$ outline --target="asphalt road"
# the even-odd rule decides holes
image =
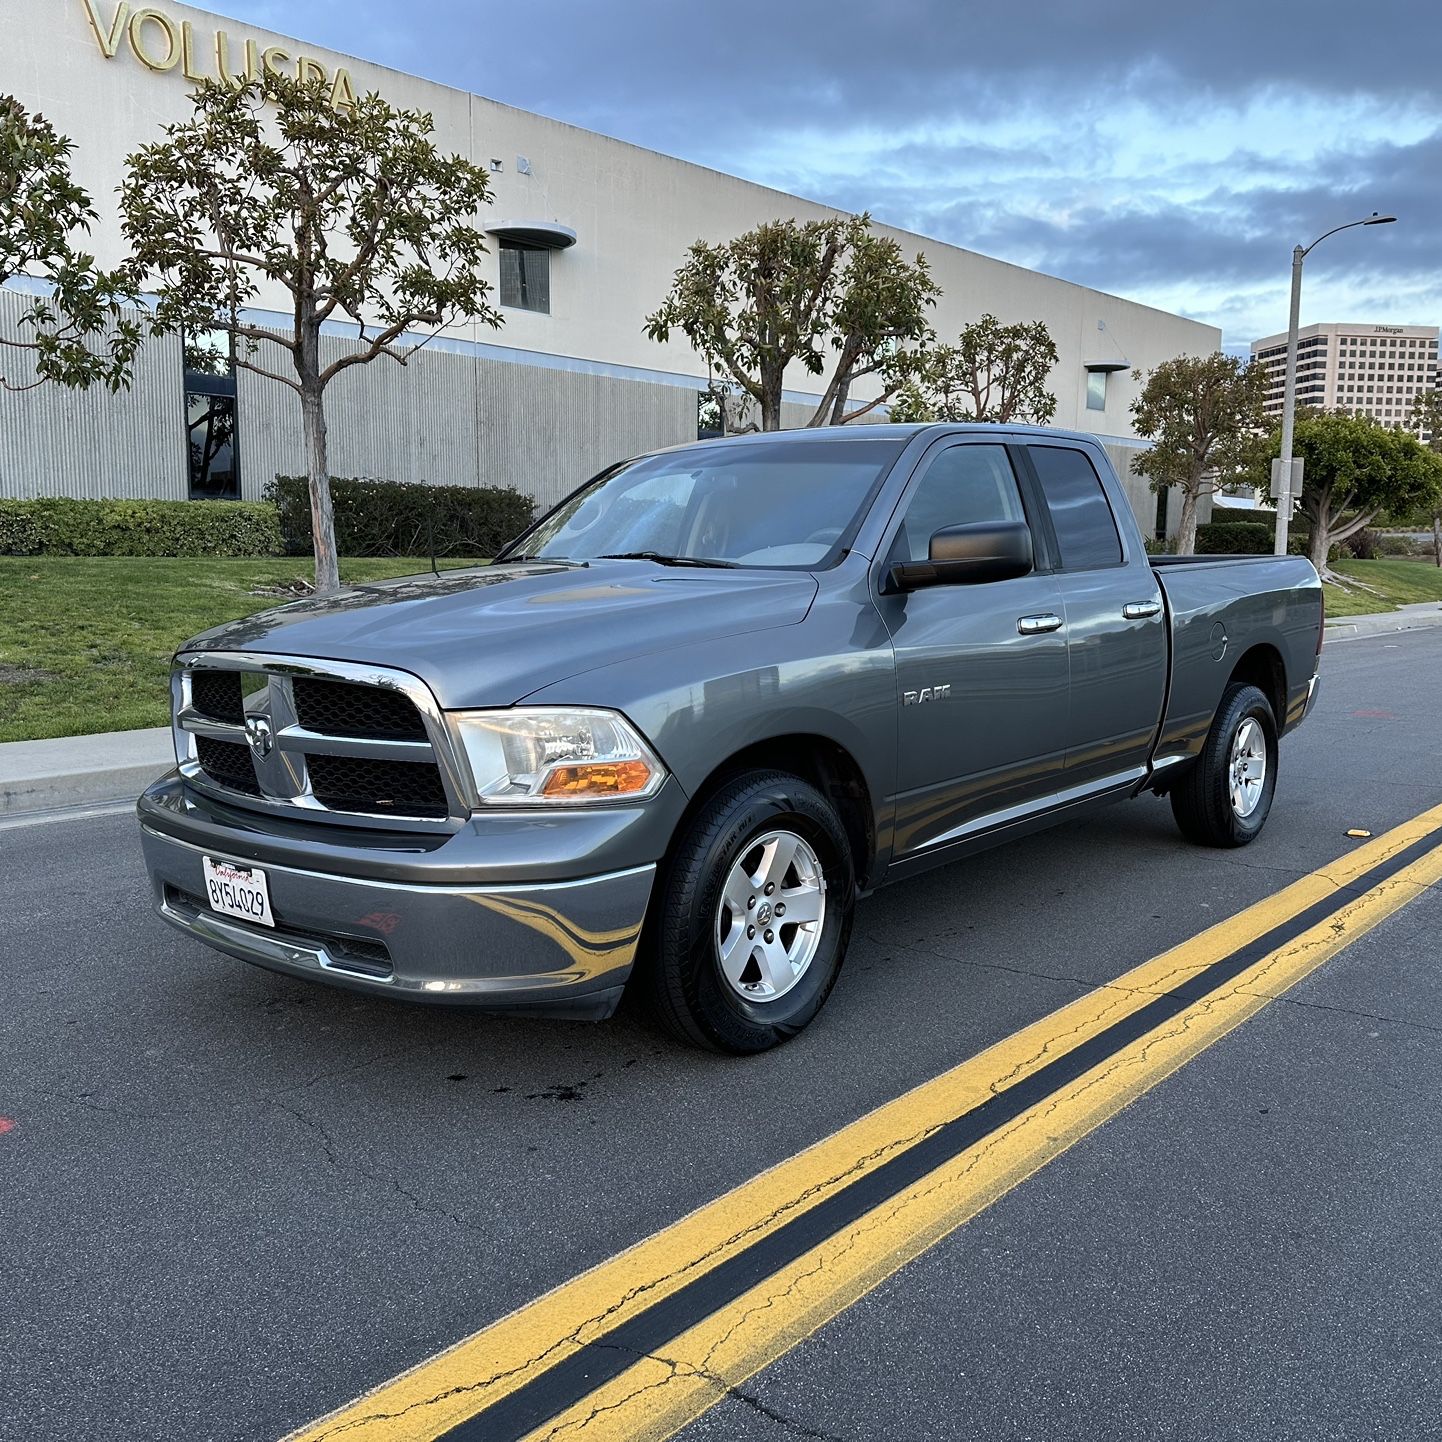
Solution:
[[[1266,833],[1242,853],[1201,852],[1179,841],[1165,803],[1143,799],[882,893],[863,904],[848,969],[818,1024],[781,1051],[741,1063],[680,1050],[628,1014],[599,1027],[488,1019],[355,998],[243,967],[174,935],[150,915],[133,818],[122,815],[0,829],[0,884],[7,926],[0,995],[0,1271],[0,1439],[274,1439],[610,1255],[850,1120],[1348,850],[1348,827],[1381,832],[1442,799],[1442,630],[1338,643],[1328,650],[1318,712],[1283,748],[1281,783]],[[681,1434],[686,1438],[1417,1438],[1442,1435],[1442,1121],[1441,897],[1434,888],[828,1325]]]

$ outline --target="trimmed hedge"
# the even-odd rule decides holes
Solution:
[[[0,501],[0,555],[42,555],[184,557],[254,557],[280,554],[282,539],[275,506],[267,503],[48,498],[28,501]]]
[[[514,489],[398,482],[375,479],[331,477],[337,550],[344,557],[429,555],[433,538],[436,554],[490,557],[532,523],[534,503]],[[312,543],[308,482],[304,477],[277,476],[265,492],[276,508],[286,550],[293,555],[311,551]]]
[[[1198,525],[1196,535],[1196,553],[1201,554],[1271,554],[1275,538],[1273,526],[1261,521],[1214,521]]]

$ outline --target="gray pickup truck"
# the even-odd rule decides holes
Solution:
[[[485,567],[355,587],[219,627],[186,644],[174,661],[175,768],[139,800],[144,850],[161,916],[188,934],[246,962],[375,994],[598,1019],[611,1013],[632,977],[678,1036],[722,1051],[756,1052],[799,1032],[818,1012],[841,970],[858,895],[1122,797],[1165,793],[1186,838],[1215,847],[1244,845],[1260,832],[1275,792],[1279,737],[1302,721],[1314,699],[1323,626],[1321,585],[1299,557],[1150,558],[1106,454],[1089,436],[1013,426],[871,426],[718,439],[629,460],[588,481]]]

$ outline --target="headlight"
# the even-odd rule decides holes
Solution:
[[[463,745],[475,784],[476,800],[489,805],[577,804],[620,799],[642,799],[657,792],[665,778],[664,768],[644,740],[621,714],[602,709],[538,707],[452,713],[450,718]]]

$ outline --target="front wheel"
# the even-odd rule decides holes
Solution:
[[[820,1010],[837,978],[849,939],[855,895],[854,865],[846,832],[832,804],[809,783],[786,773],[756,771],[734,777],[707,800],[677,840],[663,872],[645,966],[651,997],[661,1021],[682,1041],[737,1054],[763,1051],[800,1032]]]
[[[1199,758],[1171,790],[1172,811],[1184,837],[1197,844],[1233,848],[1249,843],[1261,832],[1271,806],[1277,778],[1278,747],[1277,728],[1271,705],[1264,694],[1255,686],[1239,683],[1227,687]]]

